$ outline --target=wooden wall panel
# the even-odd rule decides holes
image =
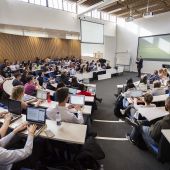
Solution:
[[[32,37],[15,35],[0,33],[0,62],[2,62],[4,58],[10,59],[8,60],[12,62],[14,61],[33,60],[37,57],[42,58],[42,59],[50,56],[51,57],[59,57],[74,56],[78,58],[81,56],[81,52],[80,41],[76,40],[69,40],[54,38],[44,38]]]

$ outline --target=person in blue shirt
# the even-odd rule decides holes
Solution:
[[[155,70],[153,76],[152,74],[149,78],[149,82],[151,85],[154,81],[159,80],[160,80],[160,78],[158,74],[158,70]]]
[[[37,79],[39,83],[40,86],[42,86],[44,82],[48,82],[48,77],[45,76],[44,72],[39,72],[38,74],[38,78]]]

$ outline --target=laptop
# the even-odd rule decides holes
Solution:
[[[134,90],[130,92],[130,96],[133,97],[138,98],[136,97],[141,97],[143,94],[144,93],[140,90]]]
[[[38,89],[40,90],[37,90],[37,94],[36,95],[37,99],[46,100],[47,100],[47,96],[48,92],[43,90]]]
[[[37,107],[28,107],[27,109],[26,120],[28,123],[29,124],[36,124],[37,126],[37,127],[36,131],[35,136],[39,135],[46,127],[46,110],[45,108]]]
[[[9,111],[12,115],[11,123],[12,123],[22,117],[22,116],[21,113],[22,115],[22,111],[21,102],[20,101],[16,101],[16,100],[9,99],[8,102],[8,113]]]
[[[147,85],[143,84],[139,84],[138,88],[139,86],[139,90],[144,91],[144,92],[147,91]]]
[[[77,93],[77,89],[71,88],[69,88],[69,93],[72,94],[76,94]]]
[[[87,89],[87,91],[93,94],[96,94],[96,89],[97,88],[88,86]]]
[[[90,83],[89,79],[83,79],[83,84],[89,84]]]
[[[36,97],[25,94],[24,97],[24,102],[25,102],[35,99],[35,98]]]
[[[85,105],[85,96],[81,95],[71,95],[70,98],[70,104],[77,105],[81,105],[81,106]]]

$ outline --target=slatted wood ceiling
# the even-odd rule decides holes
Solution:
[[[54,57],[59,57],[74,56],[78,58],[82,55],[81,54],[80,41],[76,40],[69,40],[53,38],[42,38],[23,36],[15,35],[0,33],[0,62],[1,62],[6,58],[10,60],[8,61],[18,61],[29,60],[33,60],[37,57],[41,58],[45,58],[49,56]]]

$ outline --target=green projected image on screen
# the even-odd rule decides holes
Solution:
[[[142,56],[143,59],[146,60],[165,61],[169,60],[170,62],[170,34],[166,35],[160,35],[145,37],[139,37],[138,50],[138,56]]]

